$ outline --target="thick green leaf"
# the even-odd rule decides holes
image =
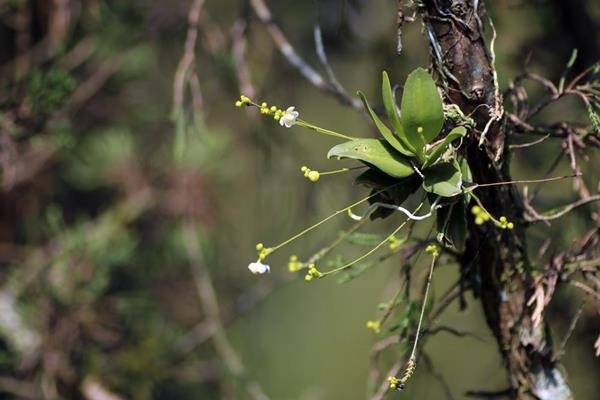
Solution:
[[[459,169],[450,163],[440,163],[434,165],[423,171],[425,178],[423,184],[425,190],[444,197],[451,197],[460,194],[462,191],[462,175]]]
[[[361,99],[366,109],[380,132],[389,144],[401,153],[410,157],[414,156],[414,152],[408,149],[408,147],[401,143],[398,139],[388,127],[381,121],[377,115],[372,109],[363,93],[359,91],[358,95]]]
[[[407,138],[415,148],[422,148],[425,144],[429,143],[437,137],[443,125],[444,119],[442,101],[433,80],[426,70],[418,68],[409,75],[405,83],[401,107],[401,121]],[[419,134],[419,128],[423,131]]]
[[[443,142],[434,147],[431,151],[427,157],[427,159],[423,165],[423,168],[426,168],[436,162],[442,155],[446,150],[451,142],[457,139],[466,135],[466,127],[460,126],[455,128],[444,138]]]
[[[466,215],[465,205],[462,200],[460,200],[448,206],[442,208],[437,211],[437,228],[442,237],[443,244],[452,248],[460,252],[464,251],[467,234]]]
[[[414,154],[418,154],[420,152],[415,151],[415,147],[411,145],[407,138],[398,113],[390,82],[387,73],[383,70],[382,85],[382,96],[384,105],[389,119],[396,133],[402,144]]]
[[[398,153],[394,148],[385,141],[380,139],[359,139],[337,145],[330,149],[327,155],[328,158],[336,157],[340,159],[345,158],[356,159],[373,166],[390,176],[397,178],[402,178],[412,175],[414,171],[409,161]]]

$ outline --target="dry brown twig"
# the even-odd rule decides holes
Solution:
[[[256,91],[251,81],[248,66],[246,59],[247,41],[246,33],[248,25],[246,19],[240,19],[234,23],[232,30],[232,53],[235,66],[235,70],[240,92],[251,98],[255,98]],[[253,113],[250,115],[257,115]]]
[[[189,10],[188,17],[188,29],[184,49],[184,53],[177,67],[174,80],[173,93],[173,110],[174,116],[178,111],[183,109],[185,98],[186,81],[190,82],[190,76],[195,81],[194,85],[189,83],[193,100],[194,107],[201,107],[203,103],[199,82],[194,67],[195,59],[196,61],[195,51],[198,35],[198,29],[200,16],[205,0],[194,0]]]
[[[322,40],[320,36],[320,28],[315,28],[315,42],[317,49],[317,54],[321,62],[327,71],[329,80],[325,78],[301,57],[291,44],[281,29],[274,21],[271,11],[263,0],[250,0],[250,4],[261,22],[266,26],[269,33],[280,52],[295,69],[314,86],[328,94],[332,95],[338,99],[342,104],[348,105],[356,109],[361,109],[364,107],[359,99],[348,96],[335,77],[327,60],[322,44]]]
[[[370,400],[383,400],[389,388],[389,385],[387,381],[383,381],[379,386],[375,394],[371,398]],[[401,369],[402,364],[398,361],[388,370],[385,376],[396,376]]]
[[[587,197],[573,202],[563,206],[561,210],[549,215],[540,214],[530,203],[528,196],[528,187],[526,186],[523,190],[523,206],[527,212],[524,216],[525,220],[529,222],[545,221],[549,221],[557,219],[567,214],[576,208],[580,207],[589,203],[600,201],[600,194]]]
[[[196,231],[194,224],[189,222],[185,228],[185,233],[184,242],[190,263],[190,268],[195,282],[198,295],[205,313],[206,322],[211,326],[213,331],[211,333],[215,348],[219,356],[231,374],[243,383],[249,395],[255,400],[269,400],[259,384],[249,378],[246,369],[237,353],[233,348],[226,334],[224,326],[221,320],[217,297],[209,274],[202,257],[202,253],[197,240]]]

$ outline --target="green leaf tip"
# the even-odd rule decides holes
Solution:
[[[415,155],[407,146],[400,142],[390,129],[385,125],[373,110],[370,106],[365,96],[361,91],[356,92],[362,101],[365,108],[381,134],[390,145],[395,149],[401,153],[410,157]]]
[[[400,141],[412,154],[417,154],[420,158],[422,151],[422,146],[417,146],[408,139],[406,135],[397,109],[393,92],[387,72],[383,70],[382,75],[382,97],[385,109],[391,124],[397,134]]]
[[[407,138],[413,145],[422,147],[427,144],[437,137],[444,123],[444,117],[442,100],[433,79],[425,69],[418,68],[408,75],[404,88],[402,99],[401,109],[402,115],[401,120],[403,128]]]

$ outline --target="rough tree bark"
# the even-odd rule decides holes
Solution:
[[[531,269],[525,246],[525,226],[522,222],[521,200],[516,188],[506,185],[486,188],[477,192],[487,209],[495,215],[504,215],[516,224],[514,231],[498,230],[486,225],[478,226],[470,222],[470,238],[461,264],[464,279],[468,280],[475,293],[481,300],[488,324],[495,336],[509,376],[511,398],[519,399],[563,400],[573,398],[562,372],[554,360],[550,336],[545,321],[536,326],[532,321],[532,309],[526,305],[532,293]],[[492,50],[488,49],[483,30],[489,23],[483,0],[424,0],[420,5],[420,12],[431,47],[434,68],[448,101],[458,105],[466,115],[472,113],[478,127],[466,145],[466,154],[476,183],[488,183],[510,181],[506,140],[507,131],[503,116],[501,95],[498,90]],[[480,147],[481,135],[486,138]]]

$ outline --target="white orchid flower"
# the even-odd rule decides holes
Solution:
[[[295,107],[291,106],[282,114],[279,120],[280,125],[289,128],[296,124],[296,121],[299,115],[299,111],[295,111]]]
[[[270,266],[265,264],[263,264],[259,261],[255,262],[253,262],[248,265],[248,269],[254,274],[262,274],[270,272]]]

